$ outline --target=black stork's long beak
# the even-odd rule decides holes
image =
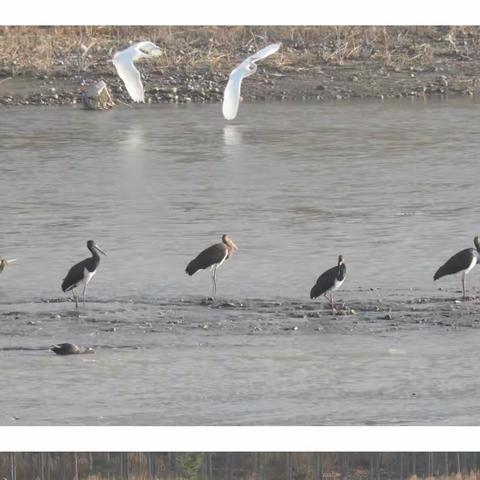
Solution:
[[[101,253],[106,256],[107,256],[106,252],[101,249],[97,244],[95,244],[95,248]]]
[[[237,251],[239,250],[236,244],[232,241],[231,240],[231,244],[233,248]]]

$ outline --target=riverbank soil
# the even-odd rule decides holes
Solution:
[[[339,100],[357,98],[378,98],[439,95],[479,95],[480,88],[480,27],[407,27],[287,27],[0,27],[0,105],[66,105],[79,103],[83,91],[95,82],[104,79],[117,103],[132,103],[111,62],[114,53],[138,41],[151,40],[160,46],[163,53],[159,57],[138,62],[137,66],[141,73],[148,103],[221,102],[230,71],[248,56],[269,43],[282,42],[282,47],[278,53],[259,63],[258,73],[243,81],[242,94],[245,101],[281,100]]]

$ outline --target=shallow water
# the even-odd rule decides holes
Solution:
[[[479,324],[477,288],[470,288],[473,300],[458,303],[459,277],[447,277],[434,284],[432,274],[454,252],[473,245],[479,218],[478,192],[480,135],[476,128],[479,105],[474,99],[427,101],[360,102],[317,104],[282,103],[242,105],[238,119],[228,126],[222,119],[219,106],[143,106],[96,113],[74,108],[3,108],[0,160],[2,255],[19,260],[0,275],[0,318],[1,424],[443,424],[480,424],[480,409],[476,405],[480,384],[473,368],[478,362]],[[59,288],[68,267],[88,254],[84,243],[93,237],[107,252],[88,291],[89,303],[77,312]],[[224,231],[232,236],[240,249],[218,272],[218,300],[204,301],[211,288],[207,271],[188,277],[183,270],[191,257],[220,238]],[[335,297],[346,307],[333,317],[322,301],[311,302],[307,295],[317,276],[335,263],[340,252],[347,260],[347,281]],[[48,346],[63,341],[96,347],[96,354],[63,358],[49,353]],[[476,269],[468,276],[469,288],[479,283]]]

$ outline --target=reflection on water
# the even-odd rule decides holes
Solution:
[[[223,129],[224,141],[226,146],[234,146],[242,144],[242,134],[238,125],[225,125]]]
[[[8,373],[9,395],[0,400],[0,411],[9,411],[18,398],[24,423],[73,423],[254,423],[470,422],[457,414],[464,410],[466,381],[460,375],[475,351],[461,347],[467,336],[453,336],[460,306],[453,302],[461,282],[452,276],[433,284],[432,273],[454,252],[472,245],[479,219],[478,189],[480,137],[476,130],[478,107],[472,99],[422,102],[364,102],[317,104],[245,104],[237,121],[226,125],[217,106],[142,106],[97,113],[69,108],[10,108],[2,127],[0,162],[2,254],[19,262],[0,275],[0,361]],[[59,286],[70,264],[87,256],[86,241],[91,237],[108,251],[89,289],[90,306],[72,316],[71,304],[41,302],[64,297]],[[223,232],[230,234],[241,250],[218,271],[218,293],[227,305],[218,311],[198,301],[211,290],[207,272],[187,277],[184,265],[203,248],[219,240]],[[348,277],[337,297],[355,307],[357,314],[333,323],[321,304],[310,302],[307,294],[320,272],[334,265],[340,252],[348,259]],[[63,341],[101,346],[93,363],[51,357],[44,347]],[[63,390],[73,377],[84,396],[84,402],[66,401],[53,393]],[[377,329],[359,328],[385,318],[392,301],[407,305]],[[462,314],[462,329],[477,326],[475,301]],[[279,303],[273,307],[231,308],[229,303],[252,301]],[[444,400],[434,383],[450,381],[456,371],[455,387]],[[408,301],[425,297],[434,306],[427,316]],[[264,388],[276,395],[277,413],[269,416],[264,409],[272,404]],[[409,398],[411,372],[416,372],[416,404]],[[407,355],[398,355],[383,369],[384,354],[406,350]],[[213,407],[199,418],[199,395]],[[358,376],[358,355],[369,374]],[[479,283],[476,269],[468,277],[472,287]],[[244,391],[230,383],[237,374]],[[370,409],[355,416],[360,402]],[[121,386],[125,394],[110,398]],[[426,319],[433,333],[421,328]],[[308,373],[317,372],[313,383]],[[303,311],[310,304],[314,313]]]
[[[145,142],[145,130],[143,125],[132,124],[130,128],[125,131],[125,138],[120,141],[120,145],[128,152],[134,153],[138,153],[138,149],[143,149]],[[136,158],[138,159],[138,155]]]

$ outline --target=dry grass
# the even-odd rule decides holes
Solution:
[[[445,475],[424,477],[425,478],[414,475],[409,477],[408,480],[480,480],[480,473],[472,471],[467,474],[462,474],[458,473],[454,475],[449,475],[447,478]]]
[[[168,476],[168,477],[163,476],[159,476],[154,478],[148,475],[147,476],[143,475],[137,476],[139,475],[129,475],[129,480],[173,480],[173,477]],[[120,477],[109,476],[108,479],[104,476],[100,475],[90,475],[84,480],[122,480],[122,478]],[[175,476],[175,480],[188,480],[181,477]]]
[[[418,27],[347,26],[291,27],[286,26],[276,27],[225,26],[191,27],[172,26],[156,27],[92,27],[88,26],[68,27],[61,26],[43,27],[0,27],[0,70],[6,75],[33,73],[83,73],[95,67],[96,71],[107,70],[113,53],[132,42],[150,39],[162,47],[164,54],[155,59],[151,68],[193,68],[226,69],[235,61],[271,42],[282,41],[283,49],[271,59],[273,65],[288,71],[289,68],[311,68],[326,63],[341,65],[353,61],[376,61],[386,66],[399,65],[409,62],[431,62],[434,54],[451,55],[461,51],[469,54],[476,53],[480,45],[480,27]]]
[[[409,476],[408,480],[479,480],[480,476],[478,472],[473,472],[473,471],[466,475],[457,474],[455,475],[450,475],[447,479],[444,475],[440,476],[420,477],[416,475]],[[323,478],[326,480],[335,480],[341,477],[338,472],[333,472],[331,473],[324,473]],[[137,476],[133,476],[129,475],[129,480],[152,480],[152,477],[143,475]],[[85,480],[107,480],[107,477],[99,475],[89,475]],[[259,478],[254,474],[250,474],[250,476],[246,477],[246,480],[256,480]],[[170,480],[171,477],[160,476],[155,480]],[[121,480],[120,477],[109,477],[109,480]],[[175,480],[186,480],[180,477],[175,477]],[[353,474],[352,478],[361,478]]]

